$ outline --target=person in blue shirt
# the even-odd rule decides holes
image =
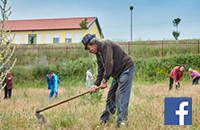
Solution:
[[[60,82],[58,76],[50,71],[49,71],[47,75],[46,74],[47,86],[50,91],[48,98],[50,99],[52,96],[53,98],[53,94],[54,95],[56,99],[58,95],[58,86]]]

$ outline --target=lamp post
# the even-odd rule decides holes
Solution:
[[[131,43],[132,41],[132,11],[134,7],[132,6],[130,6],[131,14]]]
[[[128,43],[128,54],[130,54],[130,42],[132,43],[132,14],[133,6],[130,6],[131,14],[131,36],[130,34],[131,41],[129,42]]]

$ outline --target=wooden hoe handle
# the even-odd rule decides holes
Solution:
[[[88,92],[85,92],[81,94],[74,96],[70,98],[57,103],[47,107],[40,110],[39,111],[37,108],[36,113],[39,113],[46,110],[54,107],[69,101],[84,95],[88,93],[90,93],[90,91],[86,91]],[[96,90],[100,88],[98,87],[97,87]]]

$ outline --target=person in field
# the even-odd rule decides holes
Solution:
[[[13,77],[11,72],[7,72],[8,68],[6,67],[4,67],[3,70],[4,71],[3,75],[3,79],[4,79],[2,83],[2,89],[4,86],[4,99],[6,99],[11,98],[13,86],[13,81],[12,83]]]
[[[197,71],[190,68],[189,69],[190,77],[192,81],[192,84],[195,84],[196,83],[197,85],[200,77],[200,75]]]
[[[107,81],[112,77],[113,79],[107,96],[106,107],[102,114],[100,118],[101,122],[100,125],[102,125],[108,123],[110,114],[114,114],[117,109],[117,127],[120,127],[122,125],[127,124],[128,116],[128,108],[130,96],[135,69],[135,65],[133,61],[129,55],[117,44],[114,42],[109,40],[105,40],[101,42],[96,38],[94,34],[93,35],[89,34],[87,34],[83,37],[82,42],[83,44],[88,52],[96,55],[98,67],[98,72],[97,77],[95,83],[91,86],[90,90],[90,94],[94,93],[98,87],[98,85],[100,89],[105,89],[107,86]]]
[[[55,98],[57,98],[58,94],[58,86],[60,82],[58,76],[52,72],[50,70],[46,76],[47,86],[47,87],[50,91],[48,98],[49,99],[53,97],[54,94]]]
[[[91,71],[91,67],[90,69],[89,67],[86,73],[86,80],[88,84],[88,87],[92,86],[91,85],[91,81],[93,78]]]
[[[170,79],[169,90],[171,90],[173,86],[173,81],[175,81],[176,87],[176,89],[180,88],[180,82],[182,78],[184,71],[186,67],[183,63],[182,65],[174,67],[172,71],[170,73]]]

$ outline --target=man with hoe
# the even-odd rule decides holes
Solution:
[[[119,127],[125,123],[127,124],[128,116],[128,107],[133,78],[134,77],[135,67],[134,63],[131,58],[119,45],[114,42],[109,40],[105,40],[101,42],[96,38],[94,34],[93,35],[89,34],[87,34],[83,37],[82,42],[83,44],[88,52],[96,55],[97,59],[98,69],[98,74],[95,83],[91,86],[90,90],[90,94],[96,92],[97,85],[98,87],[99,85],[100,89],[105,89],[107,86],[107,82],[111,76],[113,79],[107,96],[106,107],[102,114],[100,118],[101,120],[101,125],[104,124],[108,123],[110,114],[114,114],[116,109],[117,111],[117,127]]]

